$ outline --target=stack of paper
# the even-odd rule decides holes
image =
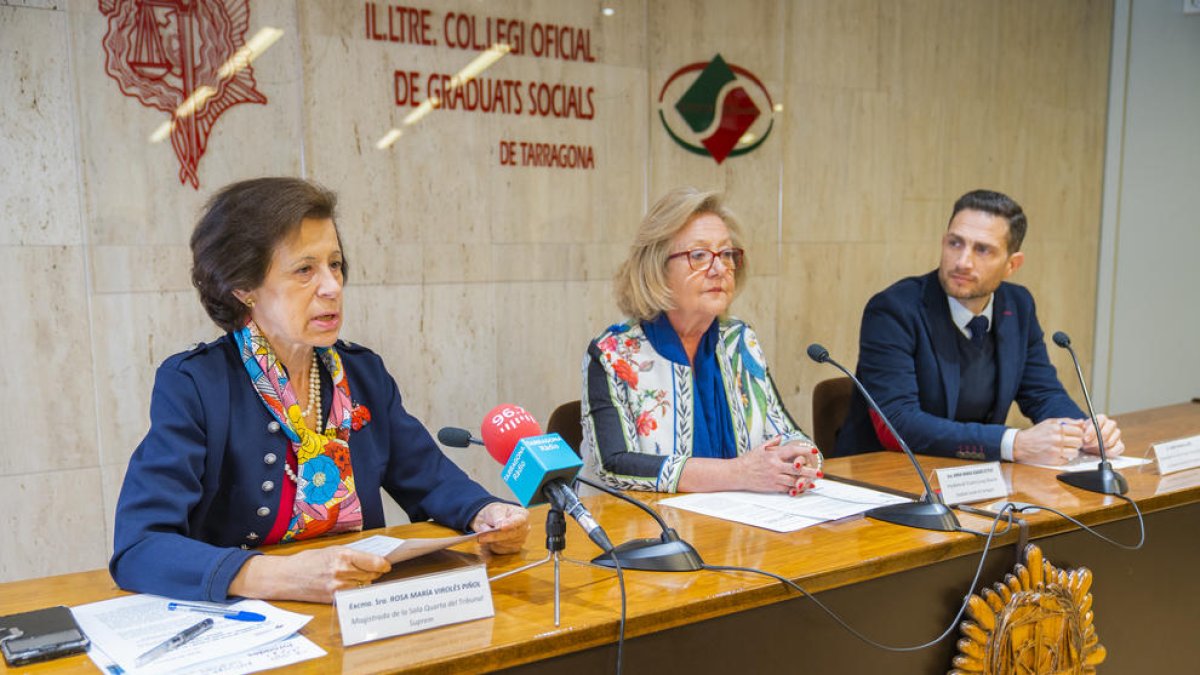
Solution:
[[[89,655],[101,671],[113,675],[124,673],[136,674],[217,672],[233,675],[280,667],[325,655],[325,651],[297,633],[312,617],[279,609],[263,601],[246,600],[230,605],[188,603],[199,606],[257,613],[266,618],[261,621],[239,621],[216,614],[168,610],[171,599],[152,595],[133,595],[74,607],[71,612],[92,643]],[[195,638],[142,665],[138,665],[138,657],[188,628],[207,618],[213,619],[213,626]]]
[[[796,497],[780,494],[767,494],[744,492],[692,493],[663,500],[658,503],[706,515],[780,532],[789,532],[820,523],[862,513],[878,506],[907,502],[911,500],[893,495],[826,479],[817,482],[815,487]]]
[[[352,542],[344,545],[348,548],[375,554],[385,558],[392,563],[396,563],[439,551],[475,538],[479,533],[440,538],[401,539],[384,535],[376,535]]]

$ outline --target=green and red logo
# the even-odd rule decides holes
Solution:
[[[728,63],[718,54],[709,63],[699,62],[684,66],[671,75],[661,89],[659,97],[659,117],[668,135],[683,148],[698,155],[710,156],[720,165],[726,158],[743,155],[757,149],[772,131],[775,106],[768,91],[759,78],[744,68]]]

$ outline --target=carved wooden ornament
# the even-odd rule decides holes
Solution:
[[[1039,547],[1030,543],[1024,550],[1025,564],[1018,564],[1003,580],[969,598],[967,613],[970,618],[961,623],[962,637],[957,644],[959,653],[954,659],[950,675],[985,674],[991,675],[1062,674],[1078,675],[1095,673],[1095,667],[1104,661],[1106,653],[1095,632],[1091,593],[1092,573],[1085,567],[1066,572],[1045,560]]]

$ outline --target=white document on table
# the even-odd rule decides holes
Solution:
[[[287,666],[326,655],[325,650],[306,638],[298,634],[294,634],[289,637],[236,654],[218,658],[175,670],[175,675],[197,675],[218,673],[222,675],[242,675]],[[94,644],[89,648],[88,655],[101,672],[110,675],[135,674],[143,671],[125,671],[110,657]]]
[[[212,660],[241,654],[291,636],[311,620],[310,616],[282,610],[260,600],[245,600],[229,605],[211,605],[227,607],[232,611],[248,611],[264,615],[267,620],[259,622],[236,621],[219,616],[166,609],[172,599],[153,595],[132,595],[74,607],[72,612],[83,631],[96,646],[119,665],[123,672],[145,674],[174,672]],[[136,664],[139,656],[205,618],[213,618],[214,626],[193,640],[140,667]]]
[[[462,543],[476,537],[479,533],[473,533],[458,536],[441,538],[402,539],[383,535],[376,535],[346,544],[346,547],[382,556],[392,563],[396,563],[418,557]]]
[[[1080,454],[1072,461],[1062,465],[1038,464],[1029,464],[1029,466],[1051,469],[1071,473],[1096,469],[1100,461],[1098,455]],[[1118,470],[1143,465],[1149,463],[1150,459],[1119,455],[1119,456],[1107,458],[1113,469]]]
[[[691,493],[662,500],[658,503],[705,515],[781,532],[792,532],[809,526],[858,514],[879,506],[908,502],[912,500],[890,494],[826,479],[817,482],[815,487],[796,497],[782,494],[767,494],[744,492]]]

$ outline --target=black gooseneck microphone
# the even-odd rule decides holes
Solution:
[[[483,446],[485,442],[476,438],[466,429],[453,427],[443,427],[438,431],[437,436],[439,442],[447,446],[461,448],[466,448],[472,444]]]
[[[1085,399],[1088,412],[1095,430],[1100,460],[1097,469],[1080,472],[1065,472],[1058,475],[1058,480],[1078,488],[1099,493],[1122,495],[1127,492],[1128,486],[1125,478],[1113,469],[1106,456],[1106,450],[1089,392],[1077,357],[1072,347],[1069,336],[1065,332],[1059,331],[1053,334],[1053,342],[1070,353]]]
[[[934,492],[914,454],[857,377],[836,361],[831,358],[827,349],[820,344],[814,343],[807,348],[807,355],[816,363],[827,363],[835,367],[852,379],[857,388],[907,455],[924,486],[925,493],[921,501],[897,504],[873,508],[864,514],[868,517],[895,524],[924,529],[947,532],[960,530],[961,526],[952,510],[943,503],[939,495]]]
[[[658,524],[662,532],[659,538],[634,539],[615,547],[611,555],[617,557],[622,568],[649,571],[665,571],[672,572],[703,570],[705,563],[692,545],[679,537],[678,533],[665,522],[660,515],[647,505],[601,483],[577,475],[575,480],[633,505],[649,514]],[[593,558],[592,564],[610,567],[615,565],[608,553]]]

